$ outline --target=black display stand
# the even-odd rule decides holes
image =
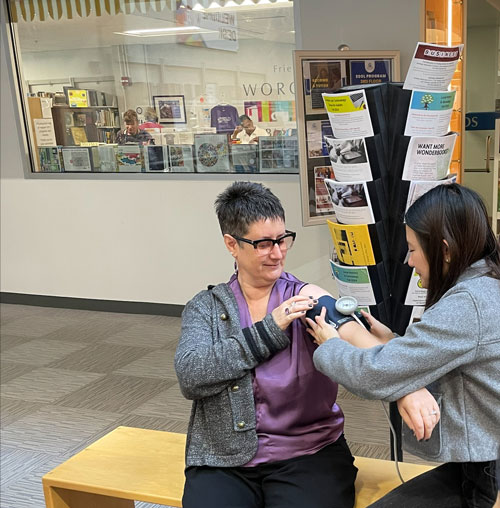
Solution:
[[[374,136],[365,138],[374,182],[367,183],[377,224],[368,227],[377,226],[377,249],[381,253],[376,266],[369,267],[377,305],[369,308],[376,317],[398,334],[403,335],[409,323],[413,307],[405,305],[405,299],[412,271],[404,262],[407,254],[407,249],[403,219],[410,182],[402,181],[402,176],[406,154],[410,138],[404,134],[412,90],[404,90],[401,83],[384,83],[373,85],[358,85],[341,88],[338,92],[347,92],[355,90],[364,90],[372,124]],[[401,431],[402,426],[396,403],[390,403],[390,420],[396,432],[396,447],[391,432],[391,459],[402,460]],[[372,274],[376,267],[378,275],[384,273],[384,291],[379,290],[380,275],[375,280]]]

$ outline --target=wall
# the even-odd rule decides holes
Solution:
[[[48,295],[182,304],[206,284],[226,280],[232,272],[232,258],[225,252],[212,209],[215,196],[238,176],[184,177],[146,179],[140,175],[114,175],[97,179],[83,178],[24,178],[23,169],[27,164],[18,124],[14,93],[9,73],[5,27],[2,22],[1,81],[1,156],[0,165],[1,187],[1,291]],[[307,0],[307,12],[302,1],[296,6],[302,47],[306,49],[335,49],[340,42],[352,42],[334,33],[341,25],[343,31],[360,42],[352,48],[401,49],[411,53],[418,39],[418,9],[414,0],[378,1],[376,11],[369,11],[370,2],[363,2],[364,7],[337,20],[346,6],[333,6],[329,0]],[[331,242],[326,226],[301,227],[299,178],[295,175],[250,177],[265,183],[281,198],[287,212],[287,226],[298,232],[298,240],[287,261],[287,268],[298,276],[335,292],[328,265]],[[401,17],[402,29],[395,23],[396,15]],[[368,30],[369,25],[376,25],[377,29]],[[390,31],[384,28],[390,23]]]

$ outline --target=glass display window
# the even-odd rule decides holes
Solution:
[[[30,155],[32,173],[85,173],[135,172],[147,173],[299,173],[293,65],[295,42],[292,0],[228,0],[217,2],[202,0],[10,0],[7,4],[12,42],[14,67],[17,72],[22,122],[26,129],[27,150]],[[273,157],[260,160],[270,145]]]

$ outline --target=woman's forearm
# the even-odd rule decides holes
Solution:
[[[371,348],[371,347],[385,344],[385,342],[381,340],[371,333],[358,323],[354,321],[350,321],[339,327],[337,331],[341,339],[342,339],[356,347],[361,348]]]

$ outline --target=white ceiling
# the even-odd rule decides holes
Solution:
[[[99,17],[92,16],[85,18],[76,17],[72,20],[56,21],[51,19],[41,22],[37,21],[29,22],[22,20],[18,22],[18,30],[20,43],[22,51],[47,51],[64,49],[106,47],[114,45],[141,44],[163,44],[176,43],[176,35],[170,35],[138,38],[114,33],[130,30],[172,27],[176,26],[175,13],[169,10],[165,10],[160,13],[152,12],[145,14],[120,14],[113,16],[107,14]],[[257,8],[237,13],[238,39],[260,39],[293,44],[295,39],[293,31],[293,8],[289,7],[261,9]]]

